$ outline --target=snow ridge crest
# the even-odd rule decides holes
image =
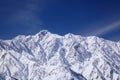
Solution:
[[[120,80],[120,42],[115,42],[107,40],[94,36],[83,37],[79,35],[75,35],[70,33],[65,35],[66,36],[62,36],[55,34],[51,33],[47,30],[43,30],[38,33],[34,35],[24,36],[25,35],[19,36],[11,40],[0,40],[0,80],[51,80]]]

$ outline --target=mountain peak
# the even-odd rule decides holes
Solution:
[[[40,33],[44,35],[48,33],[50,31],[46,30],[42,30],[38,33]]]
[[[47,30],[41,30],[41,31],[36,34],[36,35],[40,36],[44,36],[49,33],[51,33]]]

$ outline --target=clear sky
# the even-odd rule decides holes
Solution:
[[[45,29],[53,33],[59,34],[62,35],[69,33],[72,33],[77,34],[83,36],[95,35],[106,39],[116,41],[120,40],[120,0],[0,0],[0,39],[11,39],[18,35],[29,35],[37,33],[41,30]]]

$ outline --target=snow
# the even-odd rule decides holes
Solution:
[[[63,36],[51,33],[47,30],[43,30],[38,33],[34,35],[25,36],[23,35],[18,36],[11,40],[0,40],[0,80],[11,80],[15,79],[22,80],[74,80],[87,80],[105,80],[103,79],[110,80],[120,80],[120,41],[116,42],[111,41],[107,40],[94,36],[83,37],[79,35],[75,35],[71,33],[69,33]]]

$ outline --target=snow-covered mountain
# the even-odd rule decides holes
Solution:
[[[18,36],[11,40],[0,40],[0,80],[120,80],[120,41],[116,42],[105,40],[104,39],[93,36],[83,37],[79,35],[75,35],[70,33],[63,36],[51,33],[46,30],[41,31],[35,35],[23,36],[25,35]]]

